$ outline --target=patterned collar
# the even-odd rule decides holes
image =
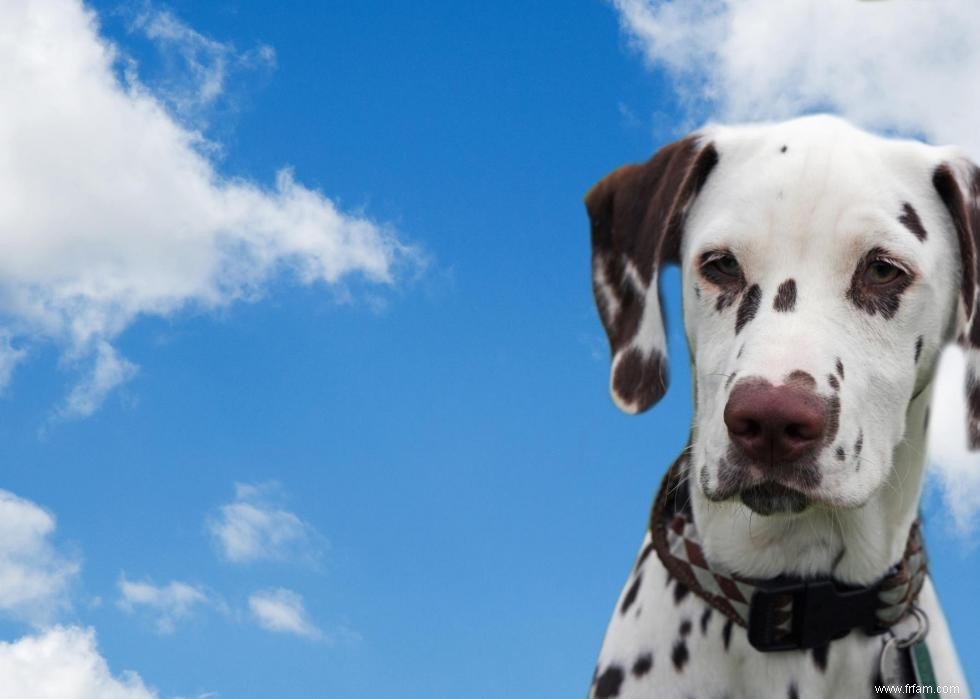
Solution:
[[[713,568],[706,560],[690,506],[687,476],[687,459],[681,456],[669,469],[662,482],[651,514],[650,529],[654,548],[669,573],[730,619],[747,628],[750,643],[760,651],[806,649],[824,646],[858,628],[872,635],[882,633],[906,616],[914,605],[925,578],[927,566],[919,522],[912,524],[903,558],[879,582],[866,587],[845,586],[829,578],[800,579],[783,576],[767,580],[752,580]]]

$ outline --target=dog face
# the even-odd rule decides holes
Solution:
[[[955,335],[970,349],[980,346],[980,325],[977,321],[977,169],[954,151],[872,136],[834,118],[822,116],[757,127],[711,127],[661,150],[648,164],[622,167],[593,187],[586,200],[592,222],[594,291],[613,354],[611,388],[615,402],[629,413],[651,406],[666,390],[665,348],[656,273],[665,261],[681,264],[684,317],[694,367],[695,417],[691,450],[692,476],[710,500],[739,499],[757,513],[800,512],[813,502],[839,507],[861,506],[889,477],[893,450],[907,433],[906,414],[911,400],[929,386],[939,351]],[[980,391],[971,377],[971,437],[975,448],[980,440]]]

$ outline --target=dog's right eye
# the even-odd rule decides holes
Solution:
[[[730,252],[712,252],[703,256],[701,264],[701,272],[711,281],[720,284],[724,284],[741,281],[743,277],[741,268],[737,260]]]

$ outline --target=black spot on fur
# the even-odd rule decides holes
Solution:
[[[689,653],[686,644],[683,640],[679,640],[674,644],[671,657],[674,666],[677,672],[683,672],[684,667],[689,659]]]
[[[733,626],[734,622],[730,619],[728,619],[723,627],[722,634],[724,645],[726,651],[729,649],[731,638]]]
[[[836,369],[842,381],[844,378],[844,367],[842,361],[837,357],[836,364]]]
[[[836,376],[832,374],[828,374],[828,383],[835,391],[839,390],[840,386],[839,382]]]
[[[684,598],[688,595],[690,591],[688,587],[679,581],[677,581],[675,585],[673,594],[675,603],[679,605]]]
[[[929,426],[930,414],[930,407],[927,406],[925,413],[923,427],[924,430],[927,431]]]
[[[625,615],[628,610],[635,600],[637,596],[642,580],[642,575],[637,575],[634,581],[628,589],[623,599],[620,610],[621,615]]]
[[[596,699],[607,699],[613,697],[617,697],[624,678],[624,672],[618,665],[610,665],[606,669],[599,677],[596,682],[595,691],[595,695]]]
[[[820,672],[826,672],[828,661],[829,645],[824,645],[812,649],[812,657],[815,665]]]
[[[690,633],[692,628],[692,624],[690,620],[685,619],[681,624],[679,628],[679,632],[682,637],[686,637]]]
[[[794,279],[786,279],[778,288],[773,303],[774,310],[778,312],[791,312],[795,310],[797,295],[797,287]]]
[[[922,351],[924,339],[922,336],[919,336],[916,341],[915,347],[914,358],[915,362],[918,363]]]
[[[752,284],[745,293],[737,311],[735,329],[737,335],[755,316],[758,310],[761,300],[762,295],[760,287],[756,284]]]
[[[836,458],[840,461],[844,460],[846,455],[845,451],[843,447],[838,446],[835,452]]]
[[[788,690],[788,699],[799,699],[798,691],[795,683],[790,683]]]
[[[667,381],[663,357],[659,351],[653,350],[649,357],[645,357],[641,351],[635,347],[626,351],[617,364],[613,378],[613,387],[616,393],[623,401],[639,410],[644,410],[659,400],[666,393]]]
[[[646,653],[637,657],[632,668],[632,673],[635,677],[639,678],[645,675],[652,669],[653,663],[653,657],[651,653]]]
[[[725,388],[728,389],[734,381],[737,376],[738,372],[732,372],[728,377],[725,384]]]
[[[707,607],[701,617],[700,624],[702,634],[706,634],[709,623],[712,616],[712,609],[709,607]]]
[[[916,211],[909,202],[903,202],[902,213],[898,220],[915,235],[918,240],[923,241],[927,238],[927,233]]]
[[[737,353],[736,358],[739,359],[742,357],[745,347],[744,343],[739,349]]]
[[[781,154],[782,153],[786,153],[788,149],[789,148],[785,145],[782,145],[780,149]]]

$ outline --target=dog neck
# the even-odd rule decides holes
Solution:
[[[759,516],[739,502],[730,501],[719,503],[709,501],[695,484],[691,484],[690,493],[693,514],[703,541],[705,554],[711,565],[751,578],[770,578],[782,575],[809,577],[829,576],[845,584],[867,585],[877,581],[902,557],[911,526],[917,516],[926,459],[926,419],[932,391],[931,382],[910,403],[906,417],[906,432],[893,453],[893,459],[888,478],[867,502],[853,509],[833,509],[817,505],[797,515]]]

